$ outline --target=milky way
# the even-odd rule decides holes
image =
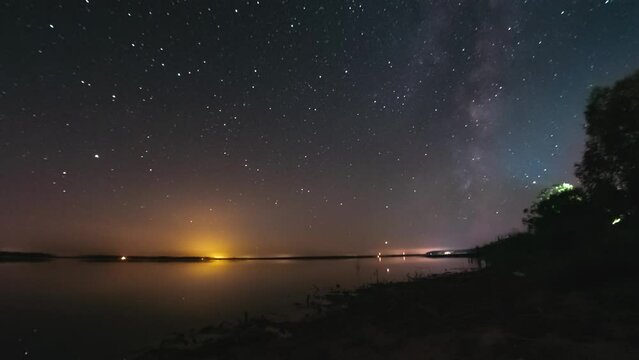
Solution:
[[[607,85],[639,67],[639,4],[633,1],[470,1],[466,2],[372,1],[177,1],[161,3],[92,1],[11,1],[0,4],[0,124],[0,248],[78,253],[105,251],[150,254],[289,254],[348,253],[474,246],[520,227],[522,211],[542,188],[560,182],[574,182],[573,169],[583,150],[583,108],[589,92],[595,85]]]

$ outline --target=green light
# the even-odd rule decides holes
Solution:
[[[567,183],[563,183],[553,187],[552,190],[553,194],[556,194],[561,193],[567,191],[573,190],[574,188],[575,187],[571,184]]]
[[[540,196],[543,200],[546,200],[554,196],[564,192],[573,190],[574,186],[571,184],[567,183],[563,183],[561,184],[555,185],[545,190]],[[580,198],[577,200],[581,200]]]

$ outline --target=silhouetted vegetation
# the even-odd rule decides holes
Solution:
[[[592,91],[585,114],[586,118],[586,133],[588,137],[582,162],[578,164],[576,174],[593,201],[598,205],[611,212],[611,216],[630,215],[636,213],[639,202],[639,70],[610,87],[600,87]]]
[[[479,253],[491,266],[512,270],[524,270],[556,276],[570,276],[595,278],[614,273],[618,277],[621,272],[629,276],[636,272],[634,264],[639,245],[634,239],[639,233],[636,216],[639,202],[639,71],[608,87],[600,87],[592,91],[585,113],[587,141],[582,161],[576,165],[576,174],[582,185],[559,184],[543,190],[529,209],[524,210],[525,215],[523,221],[527,228],[525,232],[512,234],[480,248]]]

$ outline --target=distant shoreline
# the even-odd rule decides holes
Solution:
[[[445,256],[441,250],[434,256],[432,252],[426,253],[397,254],[335,255],[301,256],[255,256],[237,257],[183,256],[134,256],[112,255],[88,255],[68,256],[34,252],[16,252],[0,251],[0,262],[37,262],[50,261],[60,259],[69,259],[90,262],[200,262],[223,261],[257,261],[280,260],[337,260],[356,259],[387,258],[410,257],[429,257],[433,258],[448,257],[471,257],[475,254],[467,251],[468,250],[458,251],[451,250]]]

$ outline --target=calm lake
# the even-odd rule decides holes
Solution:
[[[39,263],[0,263],[0,359],[24,358],[41,359],[59,358],[72,359],[126,359],[142,350],[157,345],[171,333],[188,331],[224,321],[240,321],[247,311],[250,317],[262,315],[284,319],[299,316],[308,295],[325,293],[339,285],[344,290],[379,281],[402,281],[415,274],[424,275],[473,268],[468,260],[459,258],[433,259],[418,257],[401,258],[296,261],[284,260],[252,261],[216,261],[201,263],[93,263],[70,260],[61,260]]]

